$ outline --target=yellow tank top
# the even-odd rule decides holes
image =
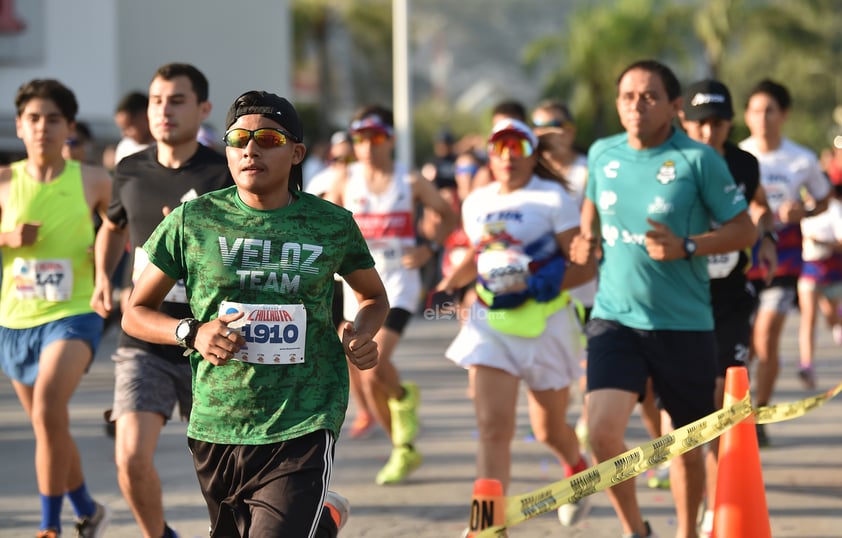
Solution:
[[[80,165],[77,161],[66,161],[64,171],[48,184],[36,181],[25,171],[26,160],[11,164],[12,174],[7,203],[0,219],[0,232],[11,232],[18,224],[40,222],[37,239],[33,245],[17,248],[2,247],[2,287],[0,291],[0,326],[17,329],[29,328],[74,315],[92,312],[90,304],[94,281],[93,253],[94,231],[91,213],[85,198]]]

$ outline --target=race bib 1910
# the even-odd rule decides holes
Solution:
[[[281,305],[255,304],[246,304],[227,301],[220,303],[219,316],[239,312],[245,313],[243,318],[229,324],[229,328],[238,330],[247,343],[233,356],[234,360],[257,364],[280,365],[298,364],[305,362],[306,310],[303,304]]]
[[[70,301],[73,289],[73,274],[71,261],[67,259],[32,259],[14,258],[12,271],[16,296],[19,299],[39,299],[56,302]]]

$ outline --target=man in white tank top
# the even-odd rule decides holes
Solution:
[[[456,216],[432,183],[393,160],[394,130],[392,112],[385,107],[374,105],[361,108],[353,116],[350,128],[357,162],[348,167],[346,173],[334,181],[327,199],[352,211],[375,260],[375,266],[385,285],[390,305],[390,312],[383,327],[375,337],[380,351],[379,365],[364,372],[351,368],[351,391],[359,410],[355,426],[360,429],[362,422],[371,422],[372,415],[388,434],[393,446],[390,458],[377,475],[376,482],[381,485],[399,483],[420,466],[422,457],[413,444],[418,430],[417,409],[419,398],[418,388],[414,383],[402,382],[391,358],[407,323],[418,306],[422,289],[419,268],[429,261],[456,223]],[[418,245],[415,226],[415,208],[419,203],[439,216],[434,238]],[[357,310],[353,293],[347,288],[344,292],[345,318],[350,320]]]

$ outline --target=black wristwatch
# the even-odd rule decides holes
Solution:
[[[177,344],[183,348],[192,349],[199,326],[199,321],[193,318],[185,318],[180,320],[175,330],[175,339]]]
[[[777,233],[773,230],[766,230],[763,235],[762,238],[768,238],[776,245],[778,244],[779,238]]]
[[[683,247],[685,252],[685,259],[691,259],[695,254],[697,249],[697,245],[695,241],[689,237],[684,239]]]

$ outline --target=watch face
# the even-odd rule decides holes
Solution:
[[[176,330],[176,334],[177,338],[182,339],[186,338],[190,332],[190,325],[188,321],[182,320],[178,325]]]

